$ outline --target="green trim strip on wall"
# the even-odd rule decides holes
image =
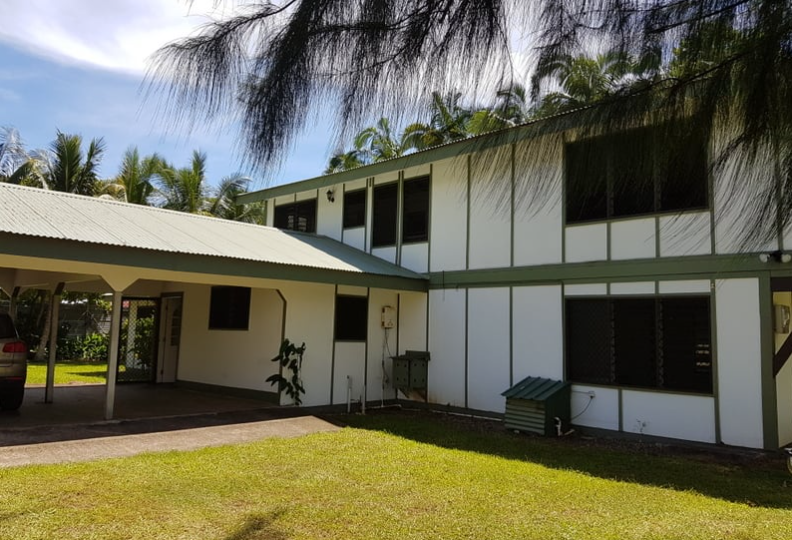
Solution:
[[[467,171],[466,179],[467,177],[466,190],[466,237],[465,260],[465,268],[469,269],[470,265],[471,223],[471,184],[472,180],[471,161],[471,157],[469,154],[466,161]]]
[[[774,343],[773,314],[773,302],[770,276],[766,273],[759,277],[760,342],[761,380],[762,414],[764,448],[768,450],[776,450],[779,445],[778,420],[776,382],[773,372],[773,361],[775,349]]]
[[[425,280],[378,274],[371,274],[252,261],[219,257],[165,252],[134,248],[19,235],[0,232],[0,256],[5,255],[28,257],[40,259],[92,263],[167,271],[263,279],[333,284],[401,290],[428,291],[428,284]]]
[[[513,315],[514,309],[514,288],[509,286],[509,383],[510,387],[514,385],[514,319]]]
[[[718,348],[717,317],[716,290],[715,280],[710,280],[710,314],[711,336],[711,357],[714,407],[715,437],[716,443],[721,444],[722,442],[720,411],[718,361]]]
[[[466,409],[468,406],[468,396],[469,374],[469,289],[465,289],[465,317],[464,362],[464,402]]]
[[[515,261],[515,213],[516,176],[516,144],[511,144],[511,163],[510,206],[510,266],[514,267]]]
[[[792,266],[779,263],[761,263],[754,254],[746,255],[710,255],[634,260],[604,261],[554,264],[528,267],[510,267],[491,269],[437,272],[429,273],[430,289],[469,287],[490,287],[527,284],[556,284],[562,282],[599,283],[619,281],[709,280],[714,276],[718,278],[753,277],[762,272],[774,277],[792,276]]]
[[[332,347],[331,358],[330,388],[330,404],[334,405],[334,392],[335,372],[336,346],[337,342],[335,338],[335,313],[338,294],[338,285],[335,285],[334,289],[333,306],[333,311],[334,315],[331,322]]]

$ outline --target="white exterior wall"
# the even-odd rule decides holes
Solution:
[[[572,388],[571,403],[571,416],[573,424],[581,426],[618,431],[620,427],[619,414],[619,394],[620,390],[613,388],[593,387],[575,384]]]
[[[505,399],[500,394],[510,387],[510,373],[509,288],[469,289],[468,305],[468,408],[502,413],[505,409]]]
[[[712,221],[710,212],[697,212],[693,213],[673,216],[666,216],[659,218],[660,246],[660,257],[673,257],[712,254],[712,242],[711,233]]]
[[[616,221],[611,224],[611,250],[610,259],[615,260],[655,258],[656,254],[656,218],[640,218]]]
[[[604,223],[589,225],[582,225],[566,227],[566,262],[582,262],[606,260],[608,257],[608,225]]]
[[[645,391],[622,390],[622,422],[624,431],[634,433],[712,443],[716,443],[715,420],[715,400],[711,397],[679,394],[668,394]]]
[[[717,280],[716,285],[716,299],[718,384],[722,443],[732,445],[759,448],[763,447],[763,428],[762,405],[759,294],[759,284],[756,278]]]
[[[343,243],[361,251],[365,251],[366,234],[366,230],[363,226],[358,228],[346,229],[343,232]]]
[[[333,348],[333,330],[335,291],[334,285],[289,282],[285,282],[280,290],[287,302],[285,338],[298,344],[305,343],[306,347],[302,369],[302,377],[306,393],[302,400],[305,406],[330,404],[331,371]],[[282,403],[288,403],[289,397],[284,395]]]
[[[341,241],[342,233],[343,201],[343,191],[340,186],[334,188],[334,202],[329,201],[326,194],[327,190],[319,190],[319,195],[317,198],[317,233]]]
[[[404,267],[418,273],[425,273],[429,271],[429,244],[425,242],[413,244],[406,244],[402,246],[401,257],[401,262],[400,266]]]
[[[458,158],[439,161],[434,164],[431,185],[431,196],[432,206],[430,218],[431,222],[430,237],[430,262],[432,271],[449,271],[466,269],[467,201],[467,159],[463,156]]]
[[[429,349],[432,355],[428,367],[428,396],[430,402],[461,407],[466,406],[465,394],[466,368],[465,360],[466,348],[465,339],[466,335],[465,330],[467,304],[465,290],[436,290],[429,292]]]
[[[396,355],[396,333],[398,329],[386,330],[382,328],[381,317],[381,309],[386,305],[396,310],[398,305],[398,294],[394,291],[371,289],[369,299],[368,350],[367,363],[367,389],[366,394],[368,402],[384,399],[392,399],[395,395],[392,382],[392,363],[391,356]],[[388,341],[387,347],[385,343],[386,333]],[[398,322],[401,316],[396,316]]]
[[[470,188],[471,197],[470,212],[470,224],[469,267],[473,269],[507,267],[511,265],[511,169],[509,160],[511,155],[509,147],[505,147],[501,150],[491,150],[475,156],[471,159]],[[460,231],[454,233],[459,235]]]
[[[560,286],[533,286],[529,287],[516,287],[512,290],[513,330],[513,384],[529,376],[560,380],[564,379],[563,366],[563,325],[562,310],[563,298]]]
[[[335,342],[335,356],[333,374],[333,404],[342,404],[347,402],[348,396],[348,387],[352,387],[350,398],[353,402],[358,402],[363,398],[365,377],[365,358],[366,342]]]
[[[401,292],[399,296],[398,331],[398,353],[394,347],[394,341],[390,340],[391,351],[395,354],[402,354],[407,350],[414,350],[421,351],[427,349],[427,338],[426,334],[427,322],[427,304],[428,298],[425,294],[413,292]],[[433,384],[430,379],[429,384]]]
[[[208,330],[211,289],[208,285],[179,284],[169,288],[184,292],[182,328],[177,379],[186,381],[230,387],[267,391],[274,391],[265,379],[278,371],[276,363],[269,360],[277,355],[280,346],[283,303],[275,290],[252,289],[249,327],[248,331],[234,330]]]
[[[517,143],[515,150],[514,250],[514,266],[523,266],[562,263],[562,202],[563,166],[562,148],[560,144],[554,146],[555,151],[550,151],[538,155],[528,142]],[[545,182],[553,186],[546,200],[542,200],[540,205],[536,204],[527,187],[538,181]]]

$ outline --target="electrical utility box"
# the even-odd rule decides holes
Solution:
[[[571,396],[571,387],[569,383],[561,381],[536,377],[527,377],[501,394],[507,399],[504,422],[506,428],[520,431],[552,436],[556,435],[555,418],[559,417],[564,427],[570,422]]]
[[[390,306],[383,306],[381,310],[381,325],[383,329],[393,329],[396,325],[396,313],[394,308]]]
[[[408,396],[418,395],[425,401],[427,400],[428,376],[428,363],[431,354],[427,351],[413,351],[407,350],[405,354],[392,357],[393,363],[393,376],[394,386],[404,394]]]

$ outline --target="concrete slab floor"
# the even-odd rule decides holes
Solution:
[[[119,420],[200,414],[268,408],[274,405],[260,400],[240,398],[194,391],[167,385],[141,384],[126,384],[116,386],[116,395],[114,419]],[[17,411],[0,411],[0,431],[10,428],[19,428],[100,422],[104,420],[105,385],[70,385],[56,386],[53,393],[53,403],[44,403],[45,388],[41,387],[27,387],[23,406]]]

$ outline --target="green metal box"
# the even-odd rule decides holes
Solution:
[[[569,426],[571,411],[571,386],[566,382],[535,377],[528,377],[501,394],[507,398],[504,422],[506,428],[521,431],[553,436],[557,434],[555,418],[560,418],[563,426]]]
[[[392,357],[393,363],[393,377],[395,387],[401,390],[425,390],[428,385],[428,363],[431,354],[427,351],[411,351],[407,350],[405,354]]]

